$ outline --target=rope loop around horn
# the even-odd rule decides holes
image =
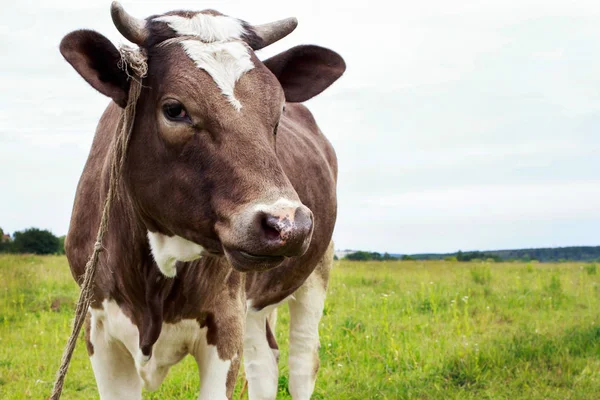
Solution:
[[[121,58],[118,63],[118,67],[126,73],[130,79],[135,77],[140,78],[145,78],[148,72],[147,57],[145,53],[141,48],[137,48],[123,44],[119,47],[119,51]],[[133,76],[129,71],[131,68]]]

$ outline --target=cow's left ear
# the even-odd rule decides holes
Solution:
[[[292,48],[268,59],[263,62],[279,80],[285,92],[286,102],[303,102],[317,95],[323,91],[339,78],[344,72],[346,68],[345,62],[340,55],[333,51],[322,47],[311,45],[300,45]]]

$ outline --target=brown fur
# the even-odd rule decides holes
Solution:
[[[268,318],[266,321],[266,336],[269,347],[273,350],[279,350],[278,343],[277,345],[276,339],[272,330],[269,323]]]
[[[91,329],[91,316],[90,312],[87,312],[85,320],[85,336],[86,348],[89,356],[91,357],[94,353],[94,347],[90,339]]]

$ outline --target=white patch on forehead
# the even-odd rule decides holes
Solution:
[[[254,68],[254,65],[249,54],[246,46],[240,42],[205,43],[195,40],[185,40],[180,43],[187,54],[195,63],[197,67],[202,69],[210,75],[231,104],[239,111],[242,106],[238,99],[235,98],[234,92],[235,84],[243,74]]]
[[[152,20],[164,22],[179,35],[194,36],[198,36],[203,42],[208,43],[238,39],[246,32],[242,24],[239,20],[226,16],[215,16],[207,14],[199,13],[190,18],[176,15],[163,16],[155,18]]]
[[[164,22],[180,36],[197,36],[199,40],[184,40],[180,42],[186,53],[195,63],[197,67],[207,72],[212,78],[234,108],[239,111],[243,105],[235,97],[234,92],[235,84],[243,74],[254,68],[247,46],[239,40],[246,32],[240,20],[225,16],[215,16],[207,14],[199,13],[189,18],[176,15],[163,16],[152,19],[156,21]]]
[[[152,254],[161,272],[168,277],[174,277],[176,274],[176,262],[181,261],[186,262],[195,260],[201,257],[203,251],[203,247],[197,244],[178,236],[168,236],[158,233],[148,232],[148,238],[150,245]]]

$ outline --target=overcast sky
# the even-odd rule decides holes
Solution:
[[[339,160],[339,213],[335,235],[336,247],[406,253],[466,250],[600,244],[600,1],[503,0],[471,1],[369,1],[354,5],[347,1],[121,1],[126,10],[140,18],[174,9],[214,9],[257,24],[290,16],[299,18],[299,27],[292,35],[260,53],[264,58],[298,44],[311,43],[333,48],[344,57],[349,68],[343,78],[308,104],[322,129],[335,146]],[[116,44],[124,42],[110,21],[110,1],[21,0],[3,6],[0,41],[0,226],[10,232],[32,226],[49,229],[58,235],[66,234],[76,185],[88,153],[97,121],[109,101],[86,84],[61,57],[57,47],[64,34],[83,27],[100,31]]]

